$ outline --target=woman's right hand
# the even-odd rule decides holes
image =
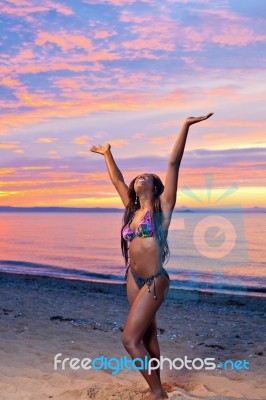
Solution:
[[[95,146],[93,145],[90,149],[90,151],[101,154],[102,155],[103,155],[107,152],[110,151],[111,147],[112,146],[108,143],[107,142],[105,146],[103,146],[99,144],[97,145],[99,146]]]

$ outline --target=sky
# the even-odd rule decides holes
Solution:
[[[266,83],[265,71],[266,9],[264,0],[245,1],[241,0],[60,0],[2,0],[0,12],[1,47],[0,56],[0,206],[124,207],[109,178],[103,156],[89,151],[92,145],[110,143],[113,156],[127,184],[141,172],[157,173],[164,182],[168,159],[184,120],[190,116],[198,116],[214,112],[210,119],[190,127],[185,150],[179,173],[176,207],[238,206],[243,207],[266,207],[265,169],[266,163],[265,117]],[[207,194],[211,185],[211,197]]]

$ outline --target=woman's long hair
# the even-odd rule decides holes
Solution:
[[[162,265],[168,262],[170,255],[170,251],[168,245],[167,238],[167,234],[164,230],[162,224],[163,220],[163,216],[160,197],[164,190],[164,186],[160,178],[155,174],[151,174],[154,179],[154,190],[152,200],[151,200],[153,212],[152,215],[152,220],[154,228],[154,235],[160,250],[160,256]],[[121,248],[125,263],[126,267],[129,262],[127,241],[123,237],[122,232],[124,228],[130,220],[136,210],[140,208],[139,198],[137,198],[137,204],[135,204],[136,194],[134,187],[136,176],[129,185],[128,194],[130,200],[128,204],[125,209],[121,231]]]

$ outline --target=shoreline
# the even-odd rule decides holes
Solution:
[[[128,354],[121,343],[121,335],[129,310],[125,284],[118,285],[71,280],[52,277],[5,273],[0,272],[0,318],[1,322],[0,363],[0,392],[4,394],[3,400],[43,400],[49,398],[56,400],[86,400],[90,399],[101,400],[124,400],[141,399],[140,391],[148,387],[139,371],[120,370],[117,375],[113,375],[110,370],[89,371],[81,370],[54,370],[53,365],[54,356],[60,352],[65,357],[97,357],[101,355],[120,358]],[[265,299],[226,295],[215,296],[202,294],[196,297],[185,291],[175,289],[173,298],[170,289],[156,316],[161,355],[171,359],[188,357],[189,359],[214,357],[217,362],[228,360],[247,360],[250,364],[250,370],[224,370],[218,367],[213,371],[184,369],[178,370],[166,368],[161,371],[162,381],[170,400],[195,399],[263,399],[265,395],[265,339],[263,335],[265,324]]]
[[[214,303],[221,302],[221,304],[233,303],[242,305],[247,304],[257,304],[259,307],[262,302],[266,307],[266,297],[262,296],[256,296],[247,292],[242,294],[234,293],[229,293],[210,291],[202,289],[197,290],[184,288],[170,287],[168,292],[166,301],[198,301]],[[46,283],[55,281],[59,284],[65,282],[65,284],[78,283],[78,286],[82,289],[87,288],[90,290],[98,289],[98,290],[106,293],[125,294],[126,292],[126,284],[124,281],[118,282],[114,280],[109,282],[104,282],[80,279],[78,278],[69,278],[54,276],[50,276],[27,273],[5,272],[0,271],[0,283],[2,279],[14,281],[17,275],[19,281],[24,277],[27,279],[39,279],[45,283],[46,278],[48,282]],[[12,277],[8,276],[12,275]]]

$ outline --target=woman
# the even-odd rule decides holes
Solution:
[[[125,207],[124,222],[121,232],[121,243],[122,253],[128,266],[125,277],[127,281],[127,297],[130,305],[130,309],[122,335],[122,341],[125,348],[133,359],[138,358],[155,358],[160,359],[160,350],[157,337],[157,329],[155,315],[165,298],[169,289],[170,279],[167,272],[162,265],[169,256],[169,249],[167,243],[167,235],[172,213],[175,206],[178,180],[179,169],[185,146],[186,140],[190,125],[205,120],[214,113],[210,113],[205,116],[186,118],[172,151],[168,164],[164,186],[156,174],[143,173],[134,178],[128,187],[125,183],[122,174],[116,165],[111,152],[111,147],[109,143],[104,146],[92,146],[90,151],[104,155],[107,168],[112,182],[120,196]],[[143,392],[145,400],[160,400],[168,397],[162,386],[160,378],[160,369],[158,368],[150,373],[144,369],[140,371],[150,387]],[[141,366],[135,362],[136,367]]]

